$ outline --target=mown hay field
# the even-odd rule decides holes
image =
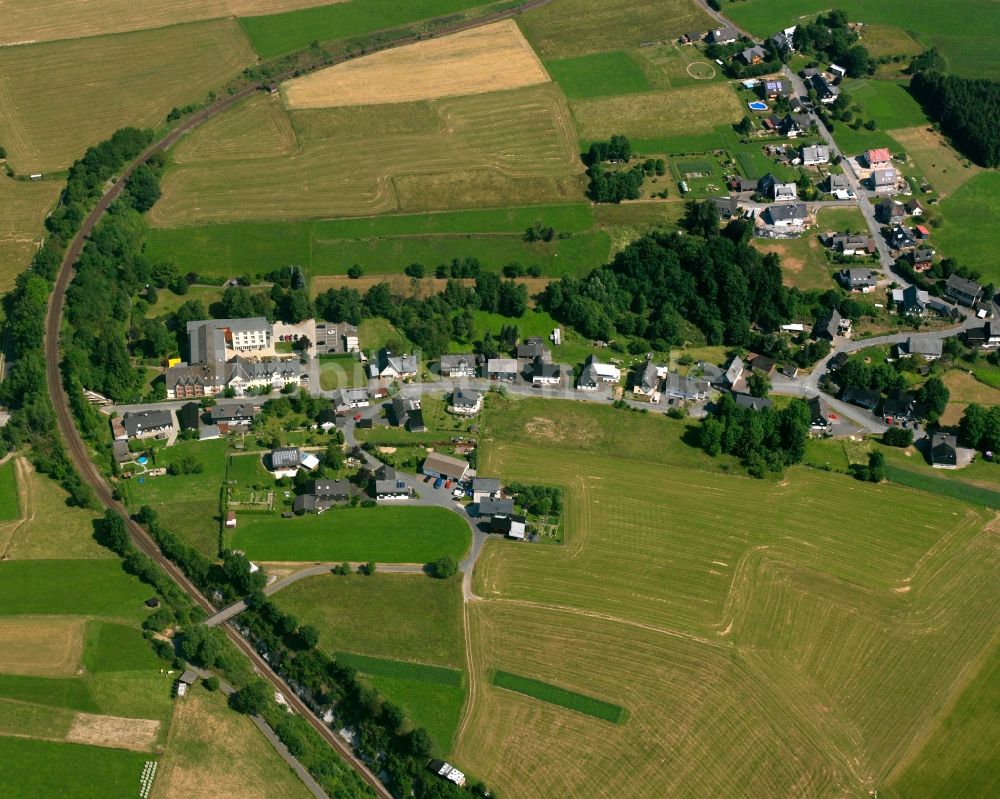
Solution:
[[[0,31],[0,45],[35,43],[60,39],[69,39],[155,28],[208,19],[256,14],[274,13],[312,6],[331,4],[339,0],[149,0],[140,4],[132,0],[46,0],[7,0],[3,3],[4,27]]]
[[[1000,571],[1000,548],[987,511],[902,487],[866,485],[824,472],[794,467],[781,482],[759,482],[681,463],[681,455],[645,458],[646,444],[631,447],[632,435],[619,435],[619,456],[606,454],[604,437],[587,433],[583,415],[530,402],[508,425],[492,417],[480,471],[530,483],[560,484],[567,488],[564,547],[527,547],[489,541],[477,568],[474,590],[486,600],[469,607],[474,664],[469,713],[459,734],[454,758],[506,794],[521,796],[854,796],[880,787],[926,733],[937,729],[991,647],[1000,611],[985,604]],[[629,718],[620,728],[488,685],[492,668],[510,671],[625,707]],[[555,417],[582,429],[567,448],[540,436]],[[632,426],[648,427],[646,438],[656,439],[657,420],[641,416]],[[683,442],[660,435],[660,447],[686,447]],[[956,758],[977,757],[975,749],[955,753]]]
[[[296,134],[295,148],[282,155],[269,155],[282,145],[284,131],[275,124],[272,107],[277,98],[254,98],[244,109],[244,130],[234,131],[226,114],[207,123],[176,146],[174,165],[162,180],[163,196],[151,212],[153,223],[162,226],[247,219],[293,219],[367,215],[392,211],[420,211],[578,201],[583,195],[583,177],[573,128],[564,99],[556,86],[544,86],[468,97],[379,106],[291,112]],[[227,152],[220,154],[217,142],[220,127],[229,135]]]
[[[888,131],[889,135],[902,146],[907,155],[912,159],[937,192],[942,196],[954,194],[963,184],[983,171],[980,167],[962,157],[954,148],[949,145],[942,135],[931,127],[925,125]]]
[[[519,17],[519,23],[529,40],[544,60],[561,58],[638,46],[642,43],[676,39],[682,32],[709,29],[713,24],[712,18],[692,0],[560,0],[527,12]]]
[[[549,82],[548,73],[513,21],[506,20],[454,34],[384,51],[342,63],[287,82],[281,88],[290,109],[320,108],[403,102],[487,93]]]
[[[159,127],[172,107],[203,100],[209,91],[218,88],[255,60],[252,51],[234,19],[178,25],[163,29],[0,49],[0,138],[7,150],[10,161],[18,173],[45,172],[67,167],[88,148],[122,126]]]
[[[571,101],[570,106],[580,139],[585,142],[608,138],[618,132],[638,140],[668,137],[681,134],[690,135],[708,133],[720,125],[735,122],[741,118],[742,112],[738,98],[729,85],[720,83],[694,87],[602,98]]]
[[[73,674],[79,665],[82,654],[86,620],[78,617],[42,617],[20,616],[0,618],[0,639],[5,643],[0,650],[0,673],[45,676],[60,676]]]
[[[4,209],[0,217],[0,293],[11,289],[18,274],[28,266],[44,235],[43,224],[45,216],[54,205],[62,186],[59,181],[13,181],[0,172],[0,208]]]
[[[154,795],[158,799],[216,799],[233,796],[261,799],[278,796],[290,799],[307,799],[312,796],[264,738],[249,718],[229,710],[222,694],[206,692],[202,687],[197,686],[177,705],[171,725],[166,750],[156,775]]]

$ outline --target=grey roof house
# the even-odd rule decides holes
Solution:
[[[956,274],[949,275],[945,288],[945,293],[947,297],[963,305],[970,307],[974,306],[979,300],[983,291],[983,287],[975,281],[963,278]]]

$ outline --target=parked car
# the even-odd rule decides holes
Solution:
[[[437,489],[441,488],[445,481],[441,478],[437,478],[433,484],[433,488]]]
[[[354,421],[358,422],[359,421],[362,419],[362,414],[356,414],[354,417]]]
[[[445,488],[450,489],[451,489],[452,485],[452,481],[451,480],[447,480],[445,484]]]

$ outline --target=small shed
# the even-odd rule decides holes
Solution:
[[[233,529],[237,527],[236,515],[235,511],[229,510],[231,511],[227,511],[225,523],[225,527],[229,529]]]

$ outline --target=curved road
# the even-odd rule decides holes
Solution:
[[[159,140],[151,144],[121,172],[85,219],[66,251],[48,305],[45,329],[46,374],[49,394],[56,415],[57,425],[67,448],[69,458],[82,479],[91,486],[102,505],[121,514],[126,521],[130,536],[137,548],[149,557],[208,614],[216,610],[180,569],[164,556],[147,532],[130,518],[125,507],[115,499],[110,488],[92,461],[72,416],[69,400],[62,386],[59,343],[66,292],[74,274],[74,267],[88,236],[115,199],[119,197],[131,173],[155,153],[165,151],[186,133],[226,110],[262,87],[251,85],[193,114]],[[344,742],[313,714],[284,681],[242,636],[226,625],[226,634],[250,660],[256,671],[282,693],[296,712],[300,713],[382,799],[393,799],[392,794]],[[369,48],[369,52],[388,49],[422,39],[437,37],[491,23],[546,4],[552,0],[528,0],[519,6],[475,19],[461,21],[426,34],[376,45]],[[290,71],[272,78],[279,81],[291,76]],[[347,55],[332,59],[331,65],[348,59]]]

